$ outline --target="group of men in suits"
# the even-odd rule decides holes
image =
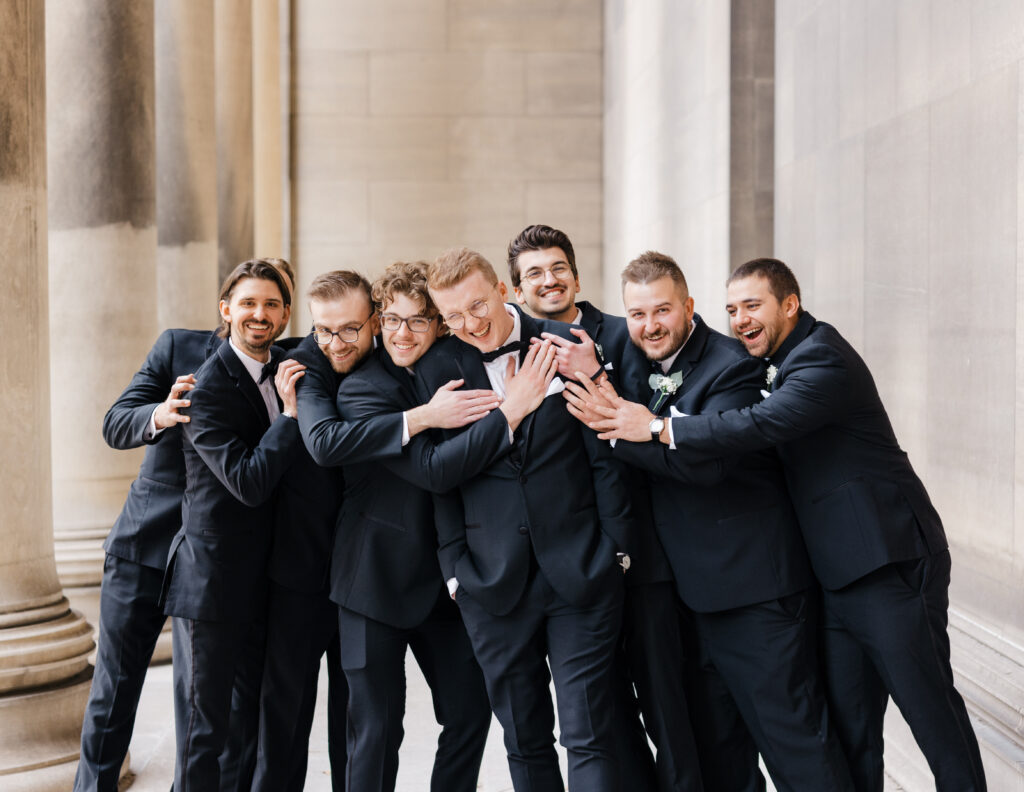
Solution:
[[[406,651],[411,650],[429,685],[441,730],[430,789],[474,790],[492,710],[502,727],[514,789],[560,792],[565,788],[553,744],[555,703],[572,790],[764,790],[759,753],[779,790],[882,790],[882,717],[890,694],[907,719],[943,791],[985,789],[974,732],[952,680],[945,617],[950,562],[940,521],[896,440],[864,362],[836,331],[802,311],[797,282],[785,265],[769,258],[747,263],[730,277],[728,309],[736,340],[717,333],[697,316],[682,271],[668,255],[645,252],[622,271],[624,319],[575,299],[581,287],[573,249],[565,233],[537,224],[509,243],[508,267],[517,307],[487,259],[466,248],[448,250],[432,263],[395,263],[372,286],[360,274],[340,270],[316,277],[308,293],[313,328],[288,354],[273,344],[290,317],[291,281],[278,259],[240,264],[221,288],[221,334],[168,330],[108,417],[105,435],[115,448],[149,443],[143,468],[107,547],[99,650],[76,790],[115,789],[143,676],[165,613],[173,616],[177,745],[175,789],[301,790],[321,656],[332,670],[329,739],[335,790],[393,790],[403,729]]]

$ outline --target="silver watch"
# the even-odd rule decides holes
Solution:
[[[665,424],[665,419],[660,417],[656,417],[649,423],[649,427],[652,441],[659,442],[661,433],[663,431]]]

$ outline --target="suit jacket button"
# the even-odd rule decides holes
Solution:
[[[528,534],[528,528],[525,526],[520,526],[518,530],[520,534],[524,535]]]
[[[518,479],[519,483],[522,484],[526,484],[527,480],[527,476],[525,474],[521,474]]]

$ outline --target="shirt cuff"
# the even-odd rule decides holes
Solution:
[[[668,434],[669,442],[668,446],[670,450],[676,450],[673,427],[673,418],[670,417],[668,420],[667,432]]]
[[[457,578],[453,576],[446,581],[446,584],[450,597],[454,599],[455,594],[459,586]]]
[[[402,412],[402,428],[403,426],[401,445],[404,448],[410,441],[410,435],[408,421],[406,412]]]
[[[150,417],[149,423],[143,435],[144,441],[148,441],[153,439],[163,432],[165,428],[157,429],[155,423],[155,413],[158,408],[154,408],[153,412]]]

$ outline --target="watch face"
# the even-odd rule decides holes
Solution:
[[[652,435],[660,434],[664,427],[664,419],[660,418],[656,418],[651,421],[649,427]]]

